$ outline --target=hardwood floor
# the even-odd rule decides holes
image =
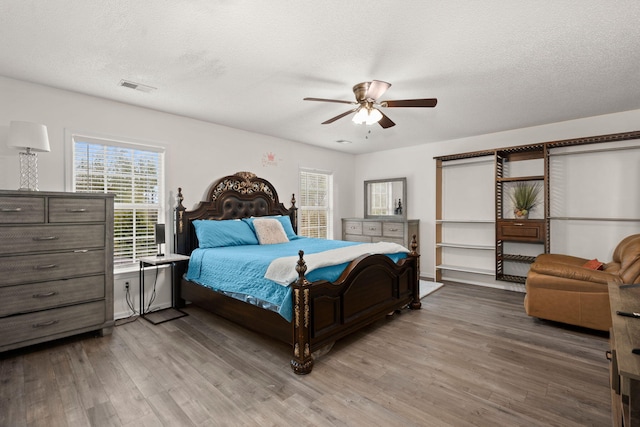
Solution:
[[[0,426],[207,426],[263,425],[347,426],[610,426],[610,406],[606,335],[529,318],[523,313],[523,294],[468,285],[448,284],[424,299],[421,311],[403,311],[335,344],[331,351],[317,360],[312,374],[298,377],[289,369],[289,347],[256,335],[197,308],[187,308],[189,316],[155,326],[141,319],[116,327],[112,336],[78,338],[0,355]]]

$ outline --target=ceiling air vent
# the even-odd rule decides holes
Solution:
[[[130,81],[126,80],[121,80],[119,84],[120,86],[132,89],[147,93],[148,93],[158,89],[157,88],[150,86]]]

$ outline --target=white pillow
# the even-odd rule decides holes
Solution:
[[[267,219],[255,218],[253,223],[258,240],[261,245],[269,244],[284,243],[289,241],[282,225],[280,221],[276,219]]]

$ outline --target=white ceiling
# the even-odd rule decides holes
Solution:
[[[640,108],[640,2],[636,0],[439,1],[315,0],[108,0],[1,0],[0,5],[0,75],[33,82],[190,117],[245,130],[353,153],[363,153],[488,133]],[[352,85],[374,79],[388,81],[393,85],[381,99],[439,98],[436,108],[397,108],[383,110],[397,125],[391,129],[353,124],[349,116],[327,126],[320,123],[349,109],[349,105],[303,101],[307,97],[353,100]],[[150,94],[118,86],[121,78],[158,88]],[[337,144],[337,140],[353,141],[348,145]]]

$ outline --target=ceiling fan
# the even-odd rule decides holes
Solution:
[[[339,115],[325,121],[321,124],[329,124],[352,113],[356,113],[352,120],[356,123],[360,124],[364,123],[368,124],[379,123],[381,127],[386,128],[395,126],[395,123],[378,108],[415,107],[435,107],[438,100],[434,98],[422,99],[396,100],[378,101],[378,98],[384,94],[392,84],[378,80],[374,80],[370,82],[364,82],[354,85],[353,90],[356,101],[350,101],[307,97],[302,100],[313,101],[341,103],[356,105],[356,107]]]

